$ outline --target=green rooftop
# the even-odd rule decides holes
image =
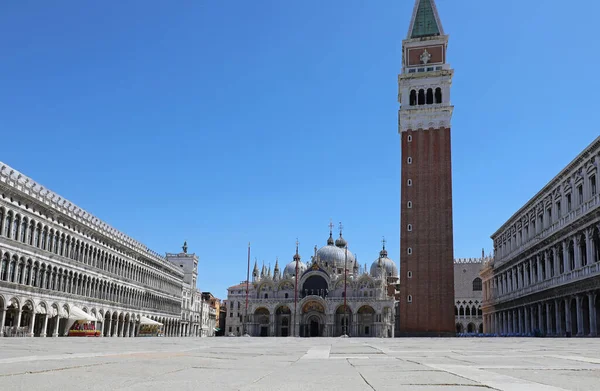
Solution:
[[[436,20],[435,13],[432,4],[432,0],[420,0],[415,18],[411,35],[411,38],[417,38],[440,35],[440,29]]]

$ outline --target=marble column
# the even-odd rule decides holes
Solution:
[[[3,337],[4,335],[4,330],[6,318],[6,309],[0,309],[0,337]]]
[[[60,320],[59,314],[55,316],[54,324],[54,328],[53,332],[52,337],[58,337],[58,332]]]
[[[555,315],[551,313],[550,308],[550,304],[551,303],[547,302],[545,303],[546,309],[546,334],[549,335],[557,335],[556,330],[552,330],[552,316],[554,316]]]
[[[577,320],[577,336],[582,336],[584,335],[583,314],[583,302],[581,294],[576,296]]]
[[[46,337],[47,333],[46,334],[47,328],[48,318],[48,314],[45,314],[44,316],[44,320],[43,327],[41,332],[40,337]]]
[[[108,329],[107,335],[108,337],[112,337],[112,318],[110,318],[107,325]]]
[[[565,307],[566,327],[566,332],[572,333],[571,317],[570,306],[570,300],[567,298],[564,299]]]
[[[562,326],[561,322],[560,305],[559,306],[560,301],[557,299],[555,299],[555,307],[554,305],[555,311],[556,324],[555,335],[559,336],[563,334]]]
[[[589,313],[589,320],[590,336],[597,336],[597,314],[595,309],[595,305],[594,305],[596,297],[596,294],[590,293],[588,293]]]
[[[546,334],[545,326],[543,320],[543,305],[542,303],[538,303],[537,309],[538,313],[538,327],[540,331],[542,334]]]
[[[35,325],[36,315],[34,311],[33,312],[32,310],[31,315],[30,323],[28,327],[28,332],[27,336],[29,337],[33,337],[34,335],[34,329]]]

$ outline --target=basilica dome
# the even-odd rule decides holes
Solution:
[[[296,273],[296,261],[294,260],[286,265],[283,275],[284,275],[284,278],[290,277],[294,277]],[[299,275],[301,275],[307,269],[307,265],[300,260],[298,260],[298,267]]]
[[[398,269],[394,261],[388,258],[388,254],[384,247],[380,252],[380,256],[373,262],[370,269],[370,273],[372,277],[380,277],[382,269],[385,269],[385,273],[387,277],[398,277]]]
[[[346,260],[346,253],[347,255],[347,267],[351,272],[356,261],[354,254],[345,248],[347,244],[346,240],[341,236],[334,242],[331,233],[326,246],[319,248],[316,254],[320,264],[327,267],[344,268]]]

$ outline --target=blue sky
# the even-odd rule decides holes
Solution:
[[[227,287],[245,279],[247,242],[252,242],[252,257],[273,266],[278,256],[282,266],[292,259],[297,236],[304,261],[309,260],[314,245],[325,245],[329,220],[342,221],[350,249],[363,265],[376,259],[384,235],[391,258],[399,262],[399,137],[397,133],[397,77],[401,64],[401,44],[406,35],[413,5],[413,0],[199,1],[45,2],[23,1],[4,2],[0,16],[0,87],[0,126],[3,147],[0,159],[160,253],[179,251],[184,239],[200,258],[199,287],[224,298]],[[600,133],[594,120],[600,83],[593,73],[600,58],[595,39],[600,2],[587,0],[569,8],[563,1],[503,0],[436,0],[443,24],[450,37],[448,60],[455,70],[452,97],[455,108],[453,122],[454,249],[456,257],[475,257],[493,248],[489,236]]]

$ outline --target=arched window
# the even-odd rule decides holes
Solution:
[[[407,204],[407,208],[411,209],[412,207],[412,201],[408,201]]]
[[[407,186],[412,186],[412,181],[413,180],[409,179],[407,181]]]
[[[288,293],[285,293],[285,297],[286,299],[290,296],[289,295]]]
[[[418,93],[418,105],[424,105],[425,103],[425,92],[422,88]]]
[[[415,106],[417,103],[417,94],[416,90],[411,90],[410,95],[410,100],[409,102],[410,106]]]
[[[412,303],[412,295],[408,295],[407,300],[408,303]]]
[[[440,87],[437,87],[435,91],[435,103],[437,104],[442,103],[442,91]]]
[[[410,247],[407,249],[407,252],[410,256],[412,253],[412,248]]]
[[[465,314],[464,309],[465,308],[461,306],[459,310],[459,314],[460,316],[464,316]]]
[[[426,98],[426,104],[433,104],[433,92],[432,88],[428,88],[430,89],[427,89]]]
[[[478,277],[474,279],[472,284],[473,286],[473,291],[482,291],[482,280]]]
[[[455,316],[458,316],[458,308],[459,307],[455,306]]]
[[[407,227],[407,229],[409,232],[412,231],[412,224],[408,224]]]
[[[465,315],[467,316],[471,316],[471,310],[469,306],[467,306],[465,311]]]
[[[412,135],[408,135],[407,138],[407,142],[412,142]]]

